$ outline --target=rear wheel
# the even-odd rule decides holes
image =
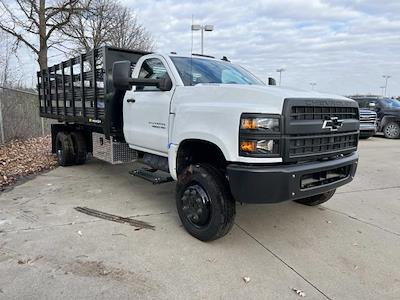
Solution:
[[[334,195],[336,190],[334,190],[321,194],[317,195],[301,199],[296,200],[294,201],[304,205],[311,206],[315,206],[323,203],[328,201]]]
[[[86,140],[84,134],[80,131],[76,131],[71,133],[71,138],[72,138],[75,156],[75,164],[80,165],[80,164],[84,164],[86,162],[87,154],[87,149]]]
[[[395,139],[399,138],[400,136],[400,127],[399,123],[394,122],[390,122],[384,126],[383,132],[386,138]]]
[[[179,176],[176,191],[176,199],[178,214],[186,230],[193,236],[202,241],[208,241],[217,239],[227,234],[234,224],[235,212],[235,202],[228,187],[227,182],[222,173],[210,165],[207,164],[189,165]]]
[[[56,138],[56,151],[58,162],[60,166],[70,166],[74,164],[75,163],[75,159],[73,143],[72,139],[71,134],[64,132],[58,132]]]

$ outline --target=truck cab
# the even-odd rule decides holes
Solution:
[[[178,206],[189,207],[186,214],[183,209],[180,215],[187,228],[195,228],[207,210],[209,190],[197,181],[202,176],[207,177],[218,176],[218,185],[226,185],[226,193],[236,201],[250,203],[270,203],[292,200],[314,205],[330,198],[336,188],[351,181],[355,173],[357,162],[357,149],[359,129],[359,115],[357,102],[343,97],[288,89],[267,85],[243,68],[226,61],[207,57],[152,54],[141,57],[133,71],[132,78],[156,80],[167,79],[170,83],[168,90],[153,86],[137,85],[126,92],[124,99],[124,134],[127,142],[132,149],[168,158],[168,172],[178,183],[177,196]],[[197,206],[196,201],[202,199]],[[189,197],[193,193],[193,200]]]
[[[228,233],[234,222],[236,202],[261,204],[293,201],[312,206],[320,204],[330,199],[337,188],[352,181],[356,171],[358,161],[359,113],[358,104],[353,100],[339,96],[297,90],[267,85],[244,68],[223,59],[194,55],[144,53],[134,60],[115,59],[104,86],[113,86],[112,99],[121,110],[122,118],[121,126],[122,138],[109,136],[110,141],[119,141],[136,153],[135,157],[150,167],[152,172],[157,170],[163,172],[176,182],[176,203],[179,216],[186,230],[197,239],[207,241],[219,238]],[[68,142],[65,149],[61,143],[54,146],[56,152],[62,158],[69,153],[71,159],[82,148],[95,150],[98,144],[88,138],[81,138],[81,142],[74,142],[75,138]],[[68,124],[53,131],[56,141],[58,134],[78,136],[76,131],[95,134],[101,133],[101,129],[94,129],[86,124],[72,124],[63,117]],[[137,170],[136,175],[152,176],[142,170]],[[107,116],[99,122],[107,127]],[[117,129],[112,126],[109,132]],[[106,102],[106,108],[112,101]],[[74,144],[86,144],[79,147]]]

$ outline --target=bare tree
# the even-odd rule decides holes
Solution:
[[[21,72],[17,69],[18,70],[11,70],[11,61],[13,56],[15,56],[16,52],[15,44],[11,39],[6,33],[0,31],[0,42],[1,40],[0,47],[0,86],[6,87],[19,86],[21,85],[20,82],[22,78]]]
[[[154,47],[154,42],[151,36],[147,30],[142,25],[138,23],[137,17],[130,9],[121,7],[119,10],[116,10],[116,17],[113,22],[112,33],[110,36],[110,44],[117,47],[135,49],[146,51],[151,51]]]
[[[93,48],[99,47],[105,45],[149,51],[154,47],[154,43],[150,34],[143,26],[138,23],[137,17],[132,10],[123,6],[116,0],[92,0],[89,8],[72,17],[68,25],[64,27],[63,32],[69,39],[72,45],[72,52],[87,52]]]
[[[73,15],[84,8],[80,0],[55,0],[51,1],[41,0],[16,0],[12,5],[6,0],[0,0],[0,29],[14,37],[16,42],[16,47],[22,43],[32,50],[37,56],[40,69],[47,69],[47,55],[48,49],[56,45],[59,41],[54,35],[64,27],[70,20]]]
[[[2,42],[0,46],[0,86],[7,86],[10,79],[10,65],[11,49],[9,41],[4,33],[0,32],[0,39]]]

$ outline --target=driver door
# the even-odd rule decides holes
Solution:
[[[170,102],[172,98],[174,88],[174,84],[170,91],[160,91],[157,87],[149,86],[137,86],[135,90],[127,92],[124,101],[124,129],[125,139],[132,148],[139,150],[146,150],[151,153],[167,156],[168,152],[168,126],[170,107]],[[169,75],[165,64],[160,58],[152,57],[143,61],[137,78],[144,79],[159,79]]]

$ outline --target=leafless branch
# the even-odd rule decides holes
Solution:
[[[51,5],[46,6],[46,0],[16,0],[16,5],[9,4],[8,0],[0,0],[0,29],[12,36],[16,39],[16,45],[23,43],[35,53],[38,57],[38,61],[41,69],[47,68],[47,49],[58,42],[53,41],[55,33],[59,31],[70,22],[72,16],[80,11],[87,9],[83,4],[85,0],[53,0]]]
[[[9,28],[5,26],[2,24],[0,24],[0,29],[12,35],[19,41],[23,42],[27,46],[38,55],[39,51],[34,45],[29,42],[20,34],[16,32],[11,28]]]
[[[125,48],[130,48],[144,50],[151,50],[154,44],[150,34],[145,29],[142,25],[139,24],[136,16],[131,10],[122,6],[118,1],[112,0],[92,0],[90,5],[85,5],[88,9],[72,16],[70,21],[62,30],[65,37],[76,46],[73,54],[80,52],[86,52],[94,48],[106,45],[110,45]]]

